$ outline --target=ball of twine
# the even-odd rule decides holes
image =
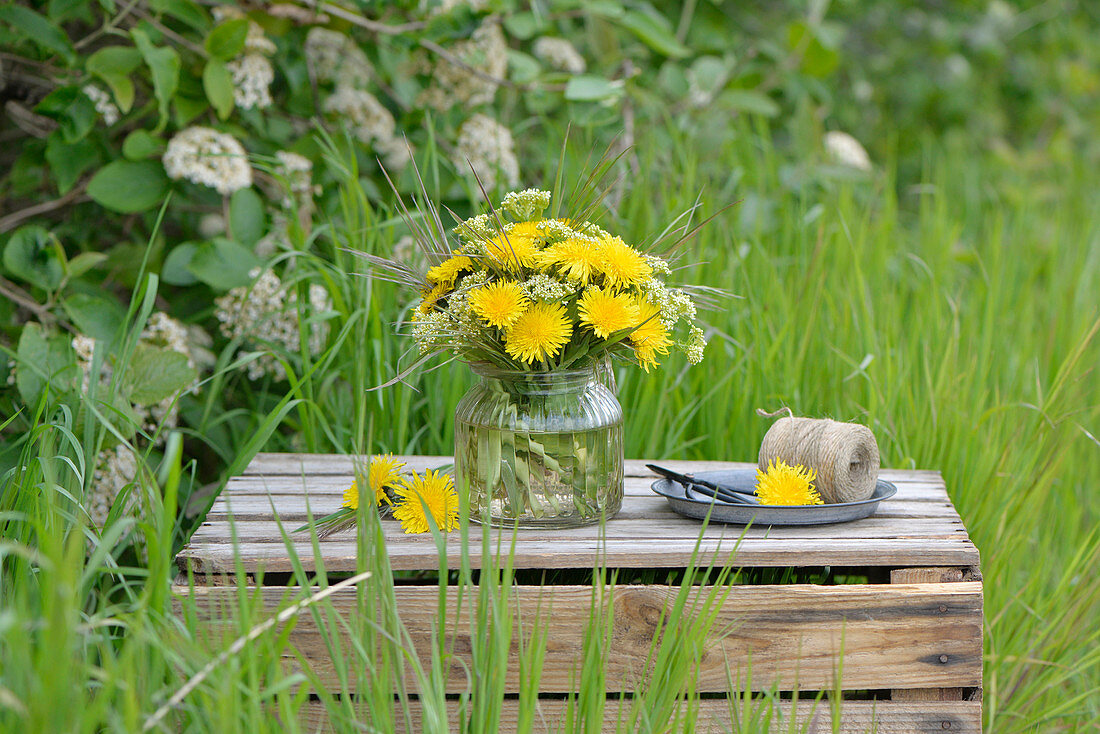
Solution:
[[[768,431],[761,444],[758,460],[760,471],[766,471],[769,463],[779,459],[792,466],[800,464],[816,471],[815,486],[825,503],[851,502],[867,499],[873,494],[877,482],[880,463],[879,449],[873,433],[866,426],[823,419],[795,417],[788,407],[788,417],[778,419]],[[757,410],[758,414],[765,417],[773,417],[778,414]]]

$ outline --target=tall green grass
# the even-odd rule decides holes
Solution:
[[[711,328],[707,359],[697,368],[676,360],[650,375],[625,366],[617,372],[630,456],[751,460],[768,425],[753,410],[790,405],[796,413],[864,422],[874,428],[887,466],[940,469],[981,555],[986,597],[985,717],[988,731],[1005,732],[1072,730],[1100,719],[1100,534],[1100,464],[1098,388],[1100,260],[1100,173],[1075,160],[1050,160],[1045,167],[948,142],[930,141],[920,182],[898,182],[888,160],[869,178],[845,176],[814,158],[812,125],[798,156],[775,151],[765,130],[740,122],[706,150],[689,134],[651,119],[637,145],[641,175],[626,182],[620,207],[601,223],[641,242],[704,194],[705,216],[734,201],[689,245],[676,273],[682,280],[728,289],[742,297],[704,316]],[[0,483],[0,560],[0,731],[136,731],[223,648],[197,642],[198,610],[170,608],[171,548],[179,524],[171,490],[188,468],[172,450],[141,476],[151,504],[139,527],[149,540],[147,561],[113,552],[122,524],[89,562],[78,504],[96,447],[96,432],[76,431],[73,416],[42,405],[19,470]],[[367,391],[396,373],[409,343],[392,334],[405,298],[390,286],[351,274],[359,265],[343,248],[388,253],[399,231],[391,212],[375,209],[359,188],[352,158],[342,157],[341,218],[321,225],[288,272],[293,283],[323,282],[334,299],[333,336],[325,355],[289,360],[291,391],[246,387],[227,352],[211,385],[246,394],[252,408],[231,433],[225,460],[238,468],[257,450],[450,453],[453,408],[470,382],[461,365],[450,365],[384,391]],[[383,732],[410,717],[411,695],[430,722],[442,716],[447,638],[442,633],[426,667],[410,657],[393,600],[391,575],[370,523],[362,530],[360,614],[345,619],[324,599],[301,609],[323,630],[341,681],[339,695],[306,700],[313,671],[287,672],[281,661],[296,656],[280,626],[259,636],[207,674],[164,720],[167,727],[195,731],[296,731],[300,712],[319,705],[345,730],[365,720]],[[511,571],[476,575],[462,567],[452,572],[495,635],[480,637],[468,691],[459,699],[468,731],[485,730],[499,715],[500,659],[518,631],[507,626]],[[574,730],[587,730],[605,714],[600,666],[591,665],[570,708]],[[247,635],[272,613],[241,587],[222,646]],[[617,714],[628,731],[668,714],[667,689],[654,689]],[[597,662],[606,643],[607,619],[594,613],[585,653]],[[679,685],[690,687],[689,644],[676,661],[656,652]],[[540,668],[535,619],[520,657],[532,676]],[[209,409],[196,425],[200,435],[229,423]],[[576,139],[571,160],[582,161],[586,141]],[[389,685],[404,691],[393,708]],[[743,721],[765,721],[768,715],[741,714]]]

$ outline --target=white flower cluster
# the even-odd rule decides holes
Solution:
[[[702,329],[694,324],[690,326],[688,339],[680,345],[684,352],[690,364],[695,365],[700,363],[704,356],[704,351],[707,343]]]
[[[533,220],[537,217],[549,206],[552,192],[531,188],[518,192],[509,192],[502,201],[501,207],[518,220],[524,221]]]
[[[340,115],[349,122],[353,134],[362,142],[368,144],[375,140],[391,139],[394,135],[395,123],[393,115],[375,96],[364,90],[346,86],[340,86],[323,103],[324,112]]]
[[[155,312],[150,317],[140,337],[140,342],[146,345],[169,349],[185,356],[190,367],[197,369],[202,365],[213,363],[213,357],[203,346],[209,344],[209,336],[197,327],[188,327],[162,312]],[[134,415],[142,429],[151,434],[159,431],[158,441],[163,441],[167,435],[165,429],[173,429],[178,423],[178,395],[170,395],[155,405],[132,405]],[[96,339],[78,333],[71,342],[82,377],[82,391],[86,394],[90,390]],[[113,365],[107,359],[101,364],[97,384],[106,388],[110,383],[113,372]],[[198,378],[185,391],[196,395],[200,390]]]
[[[176,134],[169,142],[162,160],[168,176],[173,179],[183,178],[197,184],[208,186],[227,196],[252,184],[252,172],[243,146],[232,136],[207,127],[191,126]]]
[[[460,103],[466,108],[490,103],[494,99],[498,83],[493,79],[504,79],[507,69],[507,43],[498,21],[489,18],[476,29],[468,40],[458,42],[448,48],[448,52],[461,63],[456,63],[446,58],[439,58],[431,68],[432,79],[430,87],[420,96],[420,103],[441,110],[446,110]]]
[[[238,287],[216,300],[215,316],[221,323],[220,329],[223,335],[232,339],[240,338],[254,345],[265,343],[278,347],[290,354],[296,354],[300,351],[302,329],[308,330],[307,345],[310,354],[315,355],[322,351],[329,335],[329,327],[326,321],[312,320],[308,326],[302,327],[299,322],[297,290],[287,288],[276,274],[269,270],[261,273],[258,267],[249,274],[255,280],[251,287]],[[267,352],[248,364],[248,377],[254,380],[269,374],[280,381],[286,378],[285,368],[272,352]],[[305,312],[315,317],[331,309],[331,301],[324,286],[312,283],[309,287],[309,303]]]
[[[285,185],[287,194],[282,200],[282,207],[287,210],[295,208],[306,207],[312,209],[313,198],[321,193],[320,187],[313,184],[312,179],[313,164],[309,159],[299,154],[287,151],[278,151],[275,155],[276,161],[273,172]]]
[[[552,302],[559,301],[573,293],[574,289],[561,281],[544,274],[537,274],[523,282],[521,286],[526,296],[532,300]]]
[[[274,70],[269,59],[259,54],[244,54],[226,64],[232,78],[234,87],[234,102],[240,109],[264,108],[273,104],[269,88],[274,79]]]
[[[118,496],[126,486],[134,482],[137,475],[137,459],[129,447],[121,444],[113,448],[102,451],[96,458],[93,477],[84,499],[84,506],[93,525],[101,531],[106,524],[108,516]],[[137,494],[132,491],[128,496],[123,514],[132,515],[139,505]]]
[[[533,47],[533,52],[536,57],[555,69],[574,74],[580,74],[586,71],[586,62],[582,56],[568,40],[556,37],[539,37]]]
[[[326,113],[337,116],[348,122],[352,132],[360,141],[373,147],[383,160],[383,165],[390,170],[402,169],[410,158],[409,148],[403,137],[397,134],[394,116],[377,98],[366,89],[371,78],[372,68],[364,52],[348,37],[340,33],[320,28],[313,28],[307,36],[305,52],[310,69],[317,80],[335,82],[335,90],[321,105]]]
[[[825,135],[823,140],[826,153],[831,160],[841,165],[865,172],[871,171],[872,165],[867,152],[861,144],[855,138],[848,134],[840,131],[829,131]]]
[[[673,288],[667,288],[659,279],[651,277],[641,284],[640,289],[645,295],[648,300],[659,308],[659,318],[665,328],[671,331],[680,320],[693,321],[697,314],[695,305],[690,296],[681,289]]]
[[[514,149],[514,142],[510,130],[494,120],[482,114],[476,114],[461,125],[458,134],[453,161],[460,172],[465,174],[471,167],[487,191],[493,191],[499,185],[512,188],[518,184],[520,174],[518,161]]]
[[[365,53],[354,42],[351,38],[340,32],[314,26],[307,34],[304,49],[307,65],[316,80],[322,82],[332,82],[338,87],[364,88],[371,78],[372,67]]]
[[[109,94],[94,84],[87,84],[82,88],[82,92],[94,103],[95,111],[100,114],[107,126],[115,124],[120,118],[120,112],[117,106],[113,102]]]
[[[232,77],[234,86],[234,103],[241,109],[261,109],[271,105],[270,85],[274,80],[274,69],[267,57],[275,53],[277,49],[274,43],[266,37],[262,28],[255,21],[249,20],[247,33],[243,49],[240,55],[227,63],[227,67]],[[217,22],[247,17],[239,8],[232,6],[221,6],[213,9],[213,14]]]

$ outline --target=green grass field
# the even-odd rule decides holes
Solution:
[[[885,466],[939,469],[981,555],[986,597],[985,718],[991,733],[1093,731],[1100,716],[1100,532],[1100,380],[1094,370],[1100,359],[1100,172],[1075,158],[1032,160],[936,140],[926,143],[920,180],[896,181],[888,159],[864,178],[823,165],[815,138],[775,150],[765,129],[739,121],[714,145],[652,120],[637,142],[639,173],[629,178],[618,213],[609,212],[600,223],[640,242],[701,197],[704,217],[724,209],[685,250],[678,279],[724,288],[740,297],[703,316],[711,339],[704,364],[691,369],[679,358],[649,375],[625,366],[617,371],[630,456],[751,460],[768,425],[753,410],[790,405],[797,413],[867,423],[878,437]],[[0,494],[0,560],[0,730],[27,732],[164,731],[297,731],[312,671],[288,675],[278,665],[288,646],[280,624],[217,659],[193,640],[194,617],[171,614],[172,554],[182,539],[176,488],[191,485],[176,441],[144,479],[155,500],[140,522],[147,558],[113,553],[117,536],[105,538],[89,559],[76,502],[85,482],[80,450],[102,436],[103,421],[44,410],[17,472]],[[292,380],[290,394],[255,393],[255,413],[243,425],[207,411],[188,440],[239,447],[224,457],[232,472],[258,450],[451,452],[451,410],[470,381],[462,364],[449,365],[418,378],[417,386],[365,392],[393,374],[408,343],[392,333],[404,297],[388,285],[351,275],[359,266],[340,246],[386,253],[394,240],[387,213],[368,210],[355,186],[348,186],[343,221],[323,230],[294,273],[328,286],[338,312],[331,347],[311,371]],[[403,660],[399,621],[392,615],[386,559],[369,553],[372,523],[362,530],[365,611],[381,610],[382,628],[338,618],[322,598],[305,609],[333,638],[348,624],[364,643],[351,649],[333,646],[339,672],[374,667],[378,684],[346,683],[364,702],[320,701],[349,732],[357,717],[386,732],[390,679]],[[493,731],[498,667],[506,657],[508,630],[499,628],[473,655],[481,663],[465,700],[468,731]],[[657,686],[638,697],[629,730],[658,730],[677,703]],[[588,665],[573,712],[577,731],[587,731],[603,703],[601,667]],[[417,672],[426,732],[442,713],[442,659]],[[660,656],[666,677],[690,688],[691,654]],[[246,634],[265,619],[242,589],[239,621],[228,638]],[[507,605],[507,584],[488,583],[479,586],[490,615]],[[598,664],[606,620],[595,616],[586,656]],[[236,379],[224,359],[206,394]],[[538,649],[528,649],[523,664],[537,671]],[[675,731],[692,731],[684,711]],[[368,660],[376,641],[386,654]]]

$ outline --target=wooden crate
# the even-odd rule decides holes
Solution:
[[[700,523],[679,517],[649,488],[654,478],[641,461],[628,461],[624,507],[602,533],[596,526],[567,531],[527,530],[519,532],[512,555],[515,569],[590,568],[599,561],[616,569],[684,567],[697,552],[740,568],[843,568],[867,577],[868,583],[837,585],[740,585],[730,588],[714,629],[728,631],[715,639],[699,670],[699,692],[721,694],[750,658],[753,690],[833,690],[839,665],[844,689],[867,699],[844,701],[841,732],[981,732],[983,594],[978,554],[949,498],[939,472],[883,470],[882,477],[897,484],[899,492],[870,518],[841,525],[757,528],[711,525],[700,538]],[[306,497],[315,516],[335,510],[354,474],[353,458],[344,456],[269,454],[257,456],[242,476],[233,478],[178,560],[181,570],[195,573],[195,594],[212,625],[235,591],[215,584],[219,575],[233,573],[238,562],[249,574],[262,570],[268,579],[292,570],[286,548],[273,519],[272,506],[288,529],[305,522]],[[515,613],[525,620],[551,605],[542,689],[549,694],[569,692],[590,611],[590,586],[517,586],[514,591]],[[608,692],[629,692],[648,651],[658,612],[676,593],[666,585],[615,586],[613,640],[607,661]],[[425,651],[436,620],[438,588],[401,585],[395,590],[401,618],[419,648]],[[383,521],[390,563],[395,570],[437,570],[437,547],[429,536],[404,535],[395,521]],[[356,571],[355,533],[346,532],[321,541],[324,567],[330,574]],[[324,680],[332,681],[332,669],[310,618],[302,617],[291,636]],[[731,729],[726,702],[703,700],[699,731]],[[563,709],[561,700],[540,700],[540,719],[551,732]],[[693,472],[746,466],[723,462],[674,462],[676,468]],[[403,457],[411,470],[448,464],[449,457]],[[260,591],[273,610],[286,595],[286,586],[270,586]],[[308,570],[315,561],[308,538],[297,538],[297,554]],[[462,558],[456,534],[450,535],[446,549],[449,567],[456,568]],[[356,595],[351,587],[331,597],[337,608],[354,609]],[[465,685],[462,662],[454,662],[448,690],[459,693]],[[449,630],[460,639],[470,631],[462,609]],[[828,712],[819,709],[813,731],[830,731]],[[505,701],[504,732],[515,717],[514,701]],[[507,690],[518,691],[519,670],[508,670]],[[470,543],[479,550],[482,528],[471,527]],[[470,649],[458,638],[455,650]],[[192,593],[182,583],[175,593]],[[237,542],[231,542],[230,514]],[[322,717],[320,706],[308,715]],[[481,554],[469,554],[476,566]]]

